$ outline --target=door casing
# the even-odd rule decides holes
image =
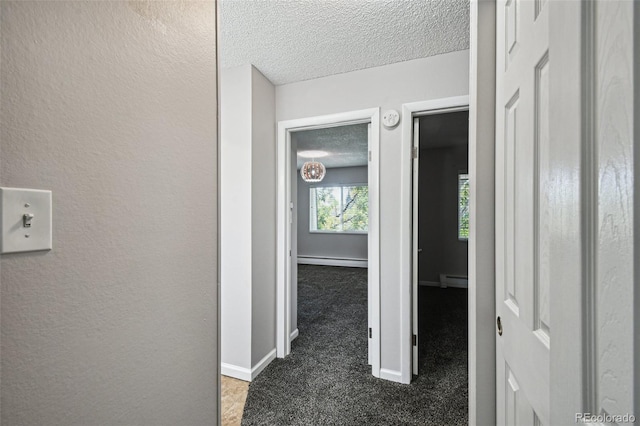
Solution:
[[[412,151],[414,142],[413,121],[414,117],[466,110],[469,110],[469,96],[458,96],[446,98],[403,104],[402,109],[402,157],[401,161],[402,181],[401,207],[402,211],[401,232],[401,261],[402,267],[401,286],[402,290],[401,299],[401,340],[402,344],[400,348],[401,356],[401,383],[407,384],[411,382],[413,369],[412,362],[414,349],[413,342],[414,329],[417,335],[417,315],[414,315],[414,299],[413,295],[417,287],[417,281],[414,288],[413,272],[414,256],[417,256],[417,246],[414,251],[413,235],[414,231],[413,224],[414,211],[413,206],[413,166]]]

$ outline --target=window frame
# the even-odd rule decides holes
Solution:
[[[368,182],[359,182],[357,183],[330,183],[309,185],[309,207],[308,205],[309,217],[308,232],[314,234],[348,235],[368,235],[369,231],[370,217],[369,212],[370,200],[367,201],[367,230],[362,231],[350,230],[346,231],[340,230],[313,230],[312,227],[313,222],[312,221],[314,216],[311,211],[312,202],[311,201],[312,197],[311,196],[312,191],[317,188],[325,188],[340,187],[340,207],[342,212],[343,204],[343,187],[354,187],[363,186],[369,188]],[[341,213],[340,220],[340,224],[343,225],[343,218]],[[317,227],[317,213],[315,214],[316,222],[315,226]]]

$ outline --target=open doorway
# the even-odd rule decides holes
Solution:
[[[369,205],[368,162],[369,123],[360,123],[333,127],[291,132],[291,179],[292,225],[291,234],[292,260],[291,269],[292,341],[299,335],[298,341],[292,343],[292,352],[304,363],[320,364],[338,352],[345,363],[368,365],[367,333],[368,321],[367,284]]]
[[[380,373],[379,323],[380,319],[379,260],[379,176],[378,172],[379,112],[378,108],[324,116],[280,122],[278,136],[278,260],[277,355],[282,358],[291,353],[291,341],[298,336],[298,300],[299,262],[307,276],[320,276],[328,271],[316,271],[318,267],[348,267],[361,269],[351,271],[351,279],[363,282],[365,297],[366,325],[360,332],[365,341],[363,352],[374,376],[378,377]],[[322,181],[306,182],[302,179],[300,171],[306,161],[324,162],[326,173]]]
[[[468,110],[445,111],[414,117],[413,212],[413,245],[414,249],[413,280],[413,312],[415,341],[412,368],[414,375],[422,374],[433,375],[444,374],[449,375],[452,387],[463,389],[468,388],[468,294],[469,183],[468,166]]]

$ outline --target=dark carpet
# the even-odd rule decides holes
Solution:
[[[409,386],[374,378],[367,362],[367,269],[300,265],[298,289],[298,321],[299,337],[293,341],[291,355],[284,359],[275,359],[250,385],[241,425],[468,425],[467,350],[467,290],[463,289],[421,287],[419,291],[420,321],[420,374]]]

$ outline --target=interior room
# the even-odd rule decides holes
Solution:
[[[208,0],[160,1],[68,0],[46,1],[1,0],[0,15],[0,424],[4,426],[347,425],[633,425],[640,413],[640,2],[623,0]],[[327,251],[296,237],[293,219],[308,213],[302,231],[345,226],[343,211],[362,199],[362,178],[351,179],[348,192],[299,186],[312,202],[299,213],[297,150],[298,132],[370,123],[367,168],[369,211],[367,250],[346,241]],[[440,138],[427,136],[423,151],[414,126],[449,132],[466,126],[431,122],[424,116],[468,109],[468,162],[457,156],[464,146],[428,146]],[[420,209],[417,189],[443,178]],[[340,283],[361,281],[366,270],[367,292]],[[420,213],[426,219],[424,242],[417,239]],[[329,167],[326,184],[348,167]],[[331,198],[332,220],[318,207]],[[321,277],[320,286],[310,287],[308,276]]]
[[[419,143],[418,220],[417,226],[418,244],[418,315],[419,327],[418,374],[445,375],[450,379],[450,386],[457,389],[459,395],[466,395],[468,384],[468,329],[467,324],[468,282],[469,192],[468,163],[468,110],[426,115],[417,119]]]

